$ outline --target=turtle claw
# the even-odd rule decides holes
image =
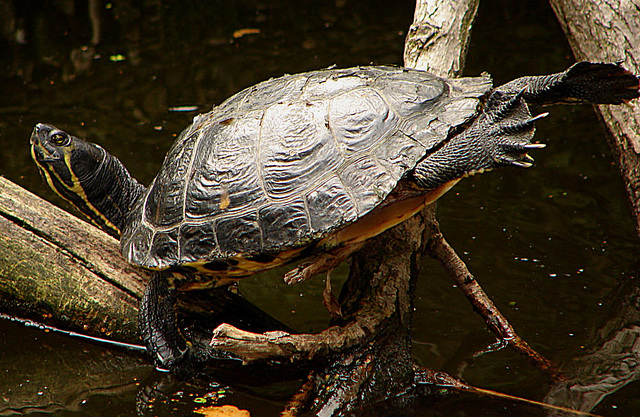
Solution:
[[[529,121],[527,122],[531,123],[543,118],[547,117],[549,114],[549,112],[546,112],[539,114],[527,120]]]
[[[510,164],[516,166],[523,168],[529,168],[534,165],[532,164],[534,163],[522,160],[513,160],[515,161],[511,161]]]
[[[542,149],[546,147],[547,145],[543,143],[530,143],[532,144],[528,144],[524,145],[524,149],[527,150]]]
[[[535,161],[533,157],[526,153],[520,153],[514,152],[514,153],[503,155],[499,160],[502,164],[515,166],[523,168],[529,168],[533,165]],[[533,144],[519,145],[518,147],[526,152],[526,150],[537,149],[545,148],[545,144],[537,144]]]

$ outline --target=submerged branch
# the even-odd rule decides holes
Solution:
[[[489,329],[542,372],[554,381],[565,379],[561,373],[545,358],[532,348],[518,335],[513,327],[490,299],[452,247],[448,244],[439,228],[439,224],[433,216],[429,221],[431,237],[428,246],[428,252],[434,259],[438,260],[445,271],[451,276],[455,283],[463,292],[472,305],[475,311],[482,316]]]

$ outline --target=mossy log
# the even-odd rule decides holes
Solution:
[[[147,272],[129,265],[121,257],[117,241],[96,228],[20,187],[5,178],[0,178],[0,307],[3,312],[95,336],[106,336],[122,342],[138,343],[137,326],[137,307],[148,276]]]

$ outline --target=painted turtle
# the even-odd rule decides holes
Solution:
[[[210,112],[195,117],[192,124],[182,132],[167,155],[156,178],[146,188],[133,179],[121,162],[97,145],[78,139],[53,126],[38,123],[31,137],[32,155],[47,183],[106,232],[120,239],[122,254],[129,262],[156,271],[141,303],[140,328],[143,337],[158,366],[173,367],[185,354],[188,345],[176,329],[173,292],[176,276],[187,277],[184,287],[197,288],[223,284],[291,261],[308,258],[284,277],[290,284],[328,270],[353,253],[368,239],[408,218],[446,192],[463,177],[502,166],[530,167],[533,161],[527,151],[545,146],[532,142],[535,121],[547,113],[532,118],[527,105],[580,102],[617,104],[638,97],[638,78],[618,65],[581,62],[560,73],[519,78],[494,89],[489,75],[473,78],[445,79],[417,70],[387,67],[365,67],[321,70],[271,79],[241,91]]]

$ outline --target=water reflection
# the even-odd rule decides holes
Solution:
[[[635,279],[626,279],[608,296],[602,308],[605,312],[592,332],[588,345],[584,346],[585,354],[569,359],[564,368],[569,379],[551,387],[545,398],[545,402],[588,412],[594,410],[605,398],[640,378],[640,283]],[[632,410],[631,404],[622,404],[621,408]]]
[[[4,322],[0,330],[0,338],[4,341],[0,347],[0,368],[2,372],[0,387],[0,415],[27,415],[33,413],[57,414],[62,411],[74,411],[79,412],[86,409],[86,404],[101,396],[112,398],[115,403],[125,404],[134,398],[139,389],[139,381],[152,373],[154,369],[141,359],[119,352],[105,349],[88,344],[79,344],[62,337],[50,336],[39,331]]]

